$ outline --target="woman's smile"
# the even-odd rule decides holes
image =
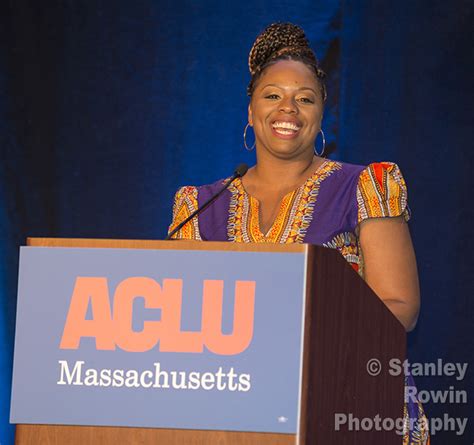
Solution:
[[[271,123],[271,127],[273,132],[276,137],[283,139],[292,139],[296,137],[301,129],[301,124],[295,119],[287,120],[282,119],[278,119]]]

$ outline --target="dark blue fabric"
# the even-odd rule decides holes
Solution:
[[[0,443],[13,444],[13,428],[8,425],[18,251],[27,236],[135,238],[164,238],[170,220],[172,197],[179,186],[205,184],[230,175],[239,162],[253,163],[254,155],[243,148],[242,138],[248,103],[245,91],[249,78],[246,64],[248,52],[257,33],[274,20],[291,21],[302,25],[328,73],[329,100],[323,124],[329,144],[337,148],[333,158],[361,165],[384,159],[398,163],[407,181],[412,217],[410,224],[418,259],[424,306],[417,329],[410,337],[411,361],[443,360],[474,363],[472,340],[473,325],[472,238],[472,130],[473,64],[472,55],[473,3],[467,0],[378,2],[365,0],[321,1],[190,2],[130,1],[24,0],[0,4],[0,318]],[[472,393],[468,404],[426,404],[427,414],[432,417],[464,417],[473,412]],[[460,383],[450,378],[416,378],[419,389],[472,389],[472,371]],[[460,438],[447,431],[436,436],[438,443],[473,443],[470,431]]]

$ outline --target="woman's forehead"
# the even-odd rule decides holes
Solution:
[[[268,84],[287,86],[292,86],[296,85],[301,86],[313,87],[318,84],[314,74],[303,62],[288,60],[282,60],[273,64],[266,68],[261,77],[259,83],[261,88]]]

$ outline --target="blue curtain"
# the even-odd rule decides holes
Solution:
[[[242,136],[247,114],[248,52],[256,35],[270,22],[289,21],[302,25],[328,74],[329,99],[323,127],[335,159],[361,164],[384,160],[398,162],[406,179],[413,216],[410,226],[417,253],[424,306],[416,331],[410,335],[410,361],[422,362],[449,361],[474,363],[472,343],[473,322],[472,241],[472,112],[473,83],[472,36],[474,6],[471,1],[403,0],[396,2],[319,0],[313,1],[197,2],[125,1],[21,0],[0,5],[0,268],[0,344],[0,443],[13,444],[13,427],[8,424],[19,246],[27,236],[134,238],[164,238],[170,219],[173,194],[180,185],[209,183],[228,175],[239,162],[254,163],[254,155],[243,148]],[[459,382],[447,377],[427,377],[416,379],[420,390],[472,389],[472,377]],[[430,417],[467,417],[474,409],[470,398],[468,404],[425,404]],[[437,443],[461,444],[472,437],[469,430],[461,438],[449,431],[436,434]]]

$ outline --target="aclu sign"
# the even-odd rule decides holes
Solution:
[[[301,361],[304,297],[304,253],[237,252],[124,249],[21,247],[11,415],[12,423],[95,425],[203,429],[296,433],[299,420],[298,408],[301,385]]]

